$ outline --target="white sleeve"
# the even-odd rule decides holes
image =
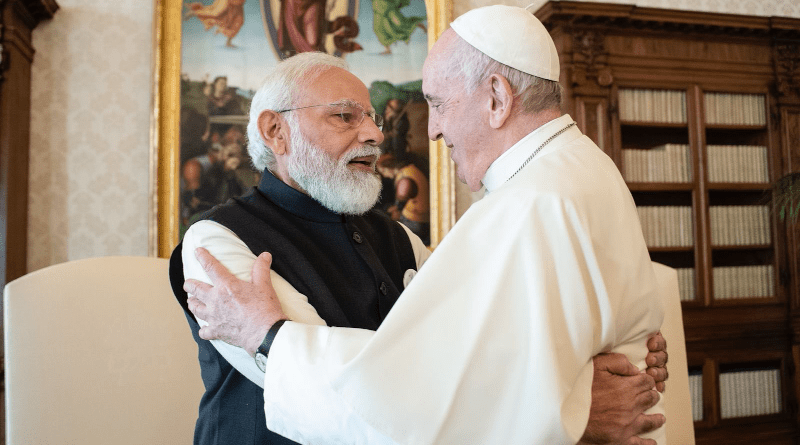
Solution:
[[[232,273],[241,280],[251,281],[252,267],[256,257],[241,239],[225,227],[215,222],[204,220],[193,224],[187,231],[183,239],[182,256],[185,278],[211,283],[209,278],[196,258],[194,252],[197,247],[204,247]],[[319,316],[314,308],[309,304],[306,296],[298,292],[285,280],[275,272],[271,271],[272,283],[286,315],[296,321],[313,325],[325,325],[325,321]],[[233,346],[220,340],[211,340],[212,345],[234,368],[256,384],[263,387],[263,372],[258,368],[253,359],[244,349]],[[205,321],[198,319],[200,326],[208,325]]]
[[[415,257],[417,268],[419,270],[432,253],[420,238],[415,234],[407,227],[401,223],[398,223],[406,232],[408,236],[411,243],[412,247]]]

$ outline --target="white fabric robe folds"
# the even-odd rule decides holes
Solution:
[[[533,132],[494,162],[483,181],[490,193],[467,211],[413,280],[376,332],[287,322],[278,333],[269,356],[264,385],[266,419],[270,429],[305,444],[515,444],[519,445],[577,443],[585,428],[589,413],[593,355],[606,351],[624,352],[639,369],[645,369],[646,337],[660,328],[663,315],[661,298],[630,193],[613,162],[575,127],[558,136],[512,179],[506,181],[540,144],[571,121],[564,115]],[[663,427],[656,435],[663,444]]]

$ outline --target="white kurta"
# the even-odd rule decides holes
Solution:
[[[661,298],[630,193],[613,162],[575,127],[557,137],[511,180],[506,181],[541,143],[572,121],[564,115],[531,133],[492,164],[483,181],[490,193],[466,212],[406,289],[377,332],[287,322],[278,333],[268,359],[264,388],[266,419],[270,429],[304,444],[384,443],[417,444],[556,444],[577,442],[585,429],[589,413],[593,355],[606,351],[622,352],[641,369],[645,369],[646,337],[660,328],[663,315]],[[655,435],[663,445],[663,427]]]
[[[203,246],[234,275],[240,280],[251,281],[252,269],[256,256],[239,237],[229,229],[213,221],[203,220],[192,225],[187,231],[183,239],[182,250],[182,259],[184,267],[184,278],[194,279],[211,284],[210,279],[194,255],[195,249]],[[303,323],[323,326],[327,324],[308,301],[307,297],[299,292],[276,272],[271,271],[271,280],[283,310],[292,320]],[[255,363],[254,359],[244,349],[228,344],[221,340],[211,340],[212,345],[235,369],[259,386],[263,388],[264,374]],[[406,227],[401,225],[409,236],[418,270],[430,255],[429,251],[421,240]],[[207,326],[206,321],[198,319],[199,326]]]

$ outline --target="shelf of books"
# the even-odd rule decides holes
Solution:
[[[754,304],[760,302],[774,302],[776,298],[776,279],[774,257],[770,187],[770,169],[767,128],[766,97],[762,94],[705,91],[702,96],[704,113],[705,133],[705,166],[708,194],[708,216],[712,266],[710,277],[714,305]]]
[[[735,366],[721,366],[719,376],[720,414],[721,419],[729,419],[776,414],[782,412],[781,383],[780,369],[776,366],[757,367],[733,365]]]
[[[716,388],[716,395],[719,399],[718,409],[719,421],[724,422],[735,423],[762,416],[768,416],[777,415],[784,411],[783,407],[784,403],[782,392],[782,367],[780,361],[769,360],[746,363],[723,363],[718,365],[717,371],[713,376]],[[692,367],[689,372],[689,383],[693,421],[698,422],[708,421],[707,414],[703,403],[704,385],[703,367]]]
[[[702,91],[696,87],[681,89],[620,88],[618,90],[621,170],[636,203],[645,240],[653,259],[677,269],[681,302],[697,310],[712,311],[716,308],[732,308],[776,302],[775,239],[771,206],[771,172],[765,95]],[[706,357],[707,364],[690,368],[690,387],[694,420],[708,426],[721,422],[736,422],[743,418],[759,418],[783,413],[781,363],[749,362],[745,359],[733,364],[720,363],[719,359]],[[713,384],[713,391],[704,391],[703,384]],[[688,110],[702,110],[699,119]],[[713,406],[713,414],[703,411]]]
[[[619,88],[618,93],[622,172],[635,200],[647,246],[654,260],[677,268],[682,302],[697,300],[697,292],[695,268],[696,222],[694,206],[697,187],[692,150],[689,141],[689,126],[687,116],[687,90],[668,89]]]
[[[721,92],[704,92],[694,98],[705,112],[699,129],[690,124],[688,108],[692,103],[691,89],[618,88],[618,97],[622,171],[636,202],[646,242],[653,259],[678,269],[682,301],[705,305],[753,303],[762,300],[775,301],[775,280],[771,214],[769,205],[770,171],[766,121],[766,103],[764,95]],[[699,286],[697,264],[710,264],[701,255],[709,255],[711,266],[699,271],[708,286]],[[705,288],[713,295],[705,296],[697,292]],[[690,138],[691,132],[704,133],[702,137]]]

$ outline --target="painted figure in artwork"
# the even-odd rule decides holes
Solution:
[[[189,11],[185,14],[184,19],[187,20],[192,17],[196,17],[204,24],[206,31],[216,26],[216,33],[221,34],[227,37],[226,47],[236,47],[232,43],[232,39],[237,35],[244,23],[244,11],[243,7],[245,0],[215,0],[211,5],[205,5],[199,2],[189,3],[188,5]]]
[[[204,83],[203,92],[207,98],[208,102],[208,115],[239,115],[244,114],[240,104],[236,96],[234,88],[228,87],[226,76],[217,76],[212,83]]]
[[[347,15],[341,16],[332,21],[327,20],[326,13],[326,0],[281,0],[281,15],[278,25],[278,47],[286,57],[302,52],[319,51],[325,52],[325,38],[328,33],[333,34],[336,50],[346,53],[361,50],[362,46],[352,40],[359,34],[359,26],[355,19]]]
[[[373,29],[379,41],[385,48],[384,54],[391,54],[390,46],[396,42],[401,41],[408,43],[411,35],[418,26],[425,33],[427,30],[423,23],[427,18],[423,16],[415,16],[407,17],[402,14],[401,9],[409,5],[409,0],[372,0],[373,11],[374,15],[373,22]]]
[[[427,175],[415,163],[415,157],[409,153],[398,155],[387,153],[381,156],[376,166],[377,170],[383,178],[390,178],[394,195],[394,201],[388,204],[383,210],[394,220],[402,223],[422,240],[426,245],[430,243],[430,219],[429,196],[429,183]]]

